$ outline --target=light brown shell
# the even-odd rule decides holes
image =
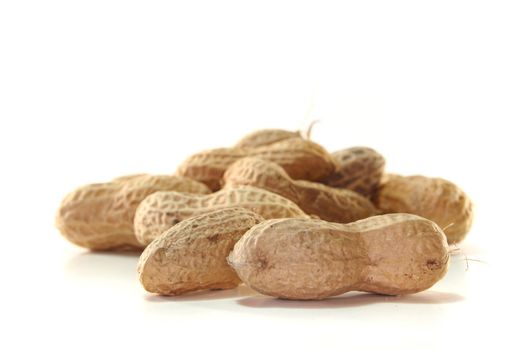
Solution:
[[[146,198],[137,209],[135,217],[135,233],[138,241],[145,245],[150,243],[163,232],[179,222],[188,218],[222,208],[235,207],[242,207],[253,211],[267,219],[289,217],[308,217],[294,202],[276,194],[262,189],[249,186],[243,186],[236,188],[228,188],[208,195],[186,194],[166,191],[154,193]]]
[[[233,148],[220,148],[202,152],[195,154],[187,159],[178,167],[177,174],[191,178],[204,183],[209,186],[212,190],[217,190],[220,188],[222,176],[229,166],[237,160],[250,156],[256,156],[276,163],[283,167],[292,179],[318,180],[327,176],[335,169],[335,164],[329,153],[321,146],[313,142],[299,138],[293,138],[256,148],[247,149]]]
[[[402,212],[415,214],[436,222],[444,231],[450,244],[462,241],[470,230],[473,219],[473,205],[466,193],[453,183],[444,179],[421,176],[409,176],[391,175],[384,184],[382,184],[377,196],[376,205],[383,213],[398,213]]]
[[[373,197],[379,186],[385,167],[385,161],[384,157],[372,148],[364,147],[353,147],[335,152],[332,155],[338,165],[335,171],[320,182],[322,182],[332,187],[344,188],[352,190],[361,194],[369,198]]]
[[[301,138],[301,135],[299,131],[294,131],[296,132],[280,129],[261,129],[248,134],[241,139],[234,147],[239,148],[254,148],[271,144],[277,142],[292,138]]]
[[[172,227],[154,240],[144,251],[140,258],[138,266],[139,279],[147,291],[164,295],[177,295],[192,291],[211,289],[226,289],[235,287],[241,282],[233,270],[228,264],[226,259],[235,244],[248,229],[264,220],[261,216],[251,211],[241,208],[226,208],[217,210],[188,219]]]
[[[426,219],[410,214],[389,214],[372,217],[349,224],[328,223],[320,220],[297,218],[269,220],[253,227],[238,241],[228,259],[242,281],[252,288],[263,294],[288,299],[321,299],[351,291],[360,291],[391,295],[399,295],[419,292],[429,288],[444,276],[448,268],[449,257],[446,239],[440,228],[434,223]]]
[[[327,221],[346,223],[358,220],[377,214],[375,207],[368,199],[350,190],[333,188],[322,184],[301,180],[293,180],[278,164],[256,157],[247,157],[237,161],[228,168],[224,175],[224,182],[226,187],[231,186],[248,185],[262,188],[280,195],[296,203],[305,213],[314,215]]]
[[[133,227],[133,221],[136,208],[145,197],[159,190],[170,190],[205,194],[211,191],[203,184],[190,179],[174,175],[157,175],[137,174],[118,178],[111,182],[89,185],[78,188],[64,198],[56,215],[56,226],[65,238],[80,246],[95,250],[128,249],[135,249],[144,247],[135,238]]]

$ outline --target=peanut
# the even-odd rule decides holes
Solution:
[[[381,186],[376,199],[377,206],[383,213],[397,213],[404,212],[422,216],[437,223],[444,230],[449,244],[458,243],[465,238],[471,227],[473,219],[473,205],[466,193],[453,183],[444,179],[421,176],[410,176],[390,175]]]
[[[205,185],[196,181],[178,176],[136,174],[118,178],[111,182],[87,185],[77,189],[65,197],[61,204],[56,217],[56,226],[66,239],[80,246],[95,250],[101,250],[139,248],[144,247],[136,240],[133,229],[133,221],[136,208],[143,199],[150,194],[160,190],[172,190],[205,194],[211,192]]]
[[[138,207],[135,216],[135,233],[138,241],[145,245],[151,242],[163,232],[179,222],[188,218],[222,208],[235,207],[242,207],[253,211],[266,219],[288,217],[308,217],[305,213],[292,201],[266,190],[248,186],[224,189],[208,195],[190,194],[185,194],[169,191],[157,192],[147,197]]]
[[[191,178],[204,183],[210,187],[213,191],[220,189],[220,182],[224,173],[229,166],[237,160],[249,156],[256,156],[271,161],[275,162],[284,168],[287,173],[294,179],[318,180],[327,176],[334,170],[335,165],[329,153],[321,146],[313,142],[299,138],[291,138],[268,145],[250,149],[228,148],[221,148],[202,152],[195,154],[184,161],[178,168],[178,174]]]
[[[366,197],[371,198],[377,190],[385,167],[385,159],[377,152],[371,148],[363,147],[354,147],[334,152],[331,154],[338,165],[335,171],[327,177],[321,181],[329,186],[349,189],[359,193]]]
[[[141,177],[147,176],[149,174],[143,173],[136,173],[138,174],[133,174],[120,176],[111,180],[111,182],[122,182],[122,183],[137,179]]]
[[[292,138],[300,138],[301,136],[300,132],[298,131],[293,132],[291,131],[279,129],[261,129],[248,134],[239,141],[234,147],[239,148],[254,148],[271,144],[277,142]]]
[[[264,220],[261,216],[251,211],[241,208],[225,208],[206,213],[183,221],[172,227],[154,240],[142,253],[138,266],[139,279],[147,291],[164,295],[176,295],[192,291],[211,289],[225,289],[237,287],[240,281],[233,269],[228,265],[226,259],[235,244],[248,229]]]
[[[389,214],[369,218],[348,224],[329,223],[321,220],[298,218],[268,220],[253,227],[238,241],[228,259],[230,264],[244,283],[263,294],[286,299],[321,299],[354,290],[390,295],[399,295],[415,293],[429,288],[444,276],[448,268],[449,255],[445,236],[439,227],[431,221],[411,214]]]
[[[247,157],[237,161],[228,168],[224,175],[225,186],[249,185],[261,188],[278,194],[296,203],[305,213],[314,215],[327,221],[346,223],[368,217],[376,214],[376,210],[373,204],[366,198],[352,191],[344,189],[336,189],[322,184],[301,180],[293,180],[278,164],[255,157]]]

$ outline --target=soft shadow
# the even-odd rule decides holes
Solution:
[[[121,281],[125,281],[129,280],[136,281],[137,277],[136,267],[141,252],[135,251],[111,252],[88,252],[90,251],[77,254],[73,256],[65,263],[64,270],[67,277],[73,279],[86,280]]]
[[[255,308],[285,308],[308,309],[339,308],[345,308],[358,307],[372,304],[381,303],[408,304],[440,304],[455,303],[464,300],[464,297],[458,294],[434,291],[428,291],[417,294],[402,296],[387,296],[374,294],[351,292],[338,297],[334,297],[318,301],[308,301],[286,300],[258,295],[237,300],[238,305]]]
[[[159,303],[172,302],[199,301],[213,300],[224,299],[253,296],[258,294],[248,287],[243,285],[233,289],[223,290],[214,290],[198,291],[177,296],[163,296],[150,294],[143,296],[146,301]]]

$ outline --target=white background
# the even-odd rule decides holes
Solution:
[[[4,349],[33,347],[76,348],[139,348],[348,349],[470,348],[492,345],[519,347],[522,342],[520,318],[523,310],[523,177],[523,119],[525,112],[525,13],[522,1],[422,1],[308,2],[190,1],[17,1],[0,1],[0,92],[1,212],[0,347]],[[299,129],[318,118],[312,138],[331,150],[357,145],[373,146],[388,159],[388,171],[445,177],[459,184],[476,202],[476,219],[472,232],[452,260],[449,274],[429,291],[400,299],[356,293],[320,302],[286,302],[263,297],[244,288],[177,298],[159,298],[143,292],[135,273],[137,255],[91,253],[67,243],[53,227],[54,215],[62,197],[77,186],[135,172],[172,173],[185,157],[202,149],[231,145],[247,132],[264,127]],[[470,261],[468,271],[463,256],[483,261]]]

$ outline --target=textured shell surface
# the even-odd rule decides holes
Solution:
[[[169,229],[157,238],[145,249],[140,258],[138,266],[139,278],[142,284],[147,291],[164,295],[176,295],[192,291],[208,289],[226,289],[235,287],[241,282],[233,270],[227,263],[227,257],[240,237],[250,228],[264,220],[260,215],[243,208],[227,208],[217,210],[185,220]]]
[[[172,175],[157,175],[137,174],[118,178],[111,182],[94,184],[81,187],[67,195],[62,202],[56,216],[56,226],[65,238],[78,245],[94,250],[131,249],[139,249],[143,247],[135,238],[133,226],[135,211],[140,202],[149,195],[160,190],[169,190],[200,193],[205,194],[211,192],[206,186],[193,180]]]
[[[237,161],[228,168],[224,175],[224,181],[225,187],[231,186],[248,185],[262,188],[287,198],[296,203],[305,213],[314,215],[324,220],[336,222],[346,223],[365,218],[376,214],[376,210],[373,204],[366,198],[357,193],[350,190],[333,188],[322,184],[303,180],[294,180],[276,163],[256,157],[247,157]]]
[[[203,214],[214,210],[231,207],[241,207],[255,212],[266,219],[286,217],[308,217],[294,202],[274,193],[258,188],[250,186],[238,186],[240,187],[227,188],[208,195],[186,194],[170,191],[157,192],[147,197],[138,207],[135,216],[135,233],[138,241],[147,244],[151,242],[163,232],[181,221],[197,215]]]
[[[335,163],[331,155],[320,145],[312,141],[299,138],[291,138],[262,147],[256,148],[251,153],[244,156],[256,156],[276,163],[283,167],[289,176],[294,179],[313,180],[311,181],[322,179],[334,171],[335,167]]]
[[[321,299],[354,290],[392,295],[415,293],[429,288],[444,276],[448,268],[449,256],[445,236],[437,225],[429,220],[411,214],[388,214],[368,218],[348,224],[331,223],[320,220],[297,218],[276,219],[263,222],[253,227],[238,241],[228,259],[242,281],[252,288],[264,294],[287,299]]]
[[[204,183],[214,190],[220,189],[222,177],[229,166],[236,161],[244,157],[255,156],[277,163],[294,179],[316,180],[324,178],[334,171],[335,163],[330,154],[321,146],[311,141],[300,138],[290,138],[264,146],[253,148],[222,148],[205,151],[195,154],[186,159],[177,169],[177,173]]]
[[[205,184],[214,191],[220,190],[220,180],[224,172],[228,166],[237,160],[245,156],[246,152],[242,149],[228,148],[218,148],[216,149],[208,150],[194,154],[185,160],[177,169],[177,174],[194,179]]]
[[[349,189],[357,192],[369,198],[373,197],[379,186],[385,167],[385,161],[384,157],[372,148],[364,147],[354,147],[333,152],[332,155],[337,164],[336,170],[321,181],[329,186]]]
[[[252,148],[264,146],[291,138],[300,138],[301,136],[299,131],[291,131],[280,129],[261,129],[248,134],[235,144],[235,147],[240,148]]]
[[[379,190],[376,202],[379,209],[386,213],[406,212],[418,215],[434,221],[444,230],[449,243],[457,243],[463,240],[470,230],[473,219],[473,205],[466,193],[453,183],[445,179],[420,176],[401,176],[397,175],[389,177]]]

